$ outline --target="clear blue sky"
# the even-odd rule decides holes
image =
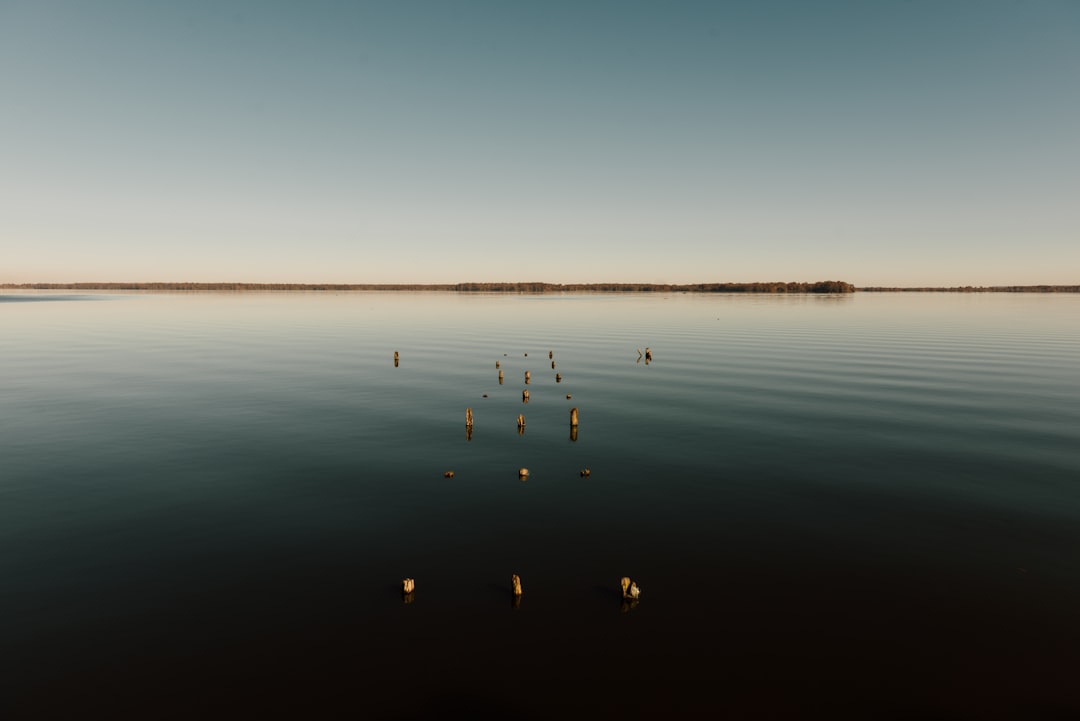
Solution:
[[[862,286],[1080,283],[1080,3],[1072,0],[853,2],[359,2],[0,0],[0,281],[455,282],[459,281],[672,282],[844,279]]]

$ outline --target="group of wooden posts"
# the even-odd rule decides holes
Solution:
[[[577,435],[579,412],[577,407],[572,407],[570,411],[570,441],[577,441]],[[466,440],[471,440],[472,430],[474,426],[473,412],[471,406],[466,409]],[[523,414],[518,414],[517,419],[517,427],[519,435],[523,435],[526,427],[526,422]],[[497,360],[495,364],[498,371],[498,381],[501,386],[504,381],[504,372],[501,368],[501,362]],[[522,404],[528,404],[530,400],[530,390],[525,388],[522,392]],[[524,373],[524,381],[527,386],[531,383],[531,372],[527,370]],[[528,469],[522,468],[519,472],[519,478],[525,480],[528,475]],[[556,369],[556,363],[553,359],[553,351],[548,351],[552,369]],[[555,377],[556,383],[561,383],[562,378],[561,373],[556,372]],[[565,398],[571,399],[572,395],[568,393]],[[395,364],[397,361],[397,353],[395,353]],[[583,471],[582,476],[589,474]]]
[[[640,589],[636,582],[624,576],[620,581],[624,610],[637,604],[640,597]],[[402,582],[402,595],[405,603],[412,603],[415,598],[415,578],[405,578]],[[513,604],[517,607],[523,594],[521,579],[517,574],[512,574],[511,581]],[[570,411],[571,440],[576,442],[579,414],[578,407],[572,407]],[[472,407],[466,407],[466,417],[467,439],[471,440],[471,433],[474,423]],[[519,434],[524,433],[525,423],[524,414],[518,414],[517,421]],[[651,350],[646,346],[644,355],[638,349],[639,361],[643,355],[647,364],[652,360]],[[519,480],[527,480],[530,472],[527,468],[523,467],[518,470]],[[504,375],[500,361],[496,361],[499,384],[503,385]],[[522,402],[527,404],[530,399],[530,391],[526,388],[522,393]],[[525,385],[531,384],[531,371],[526,370],[524,375]],[[553,357],[553,351],[548,351],[552,369],[557,368]],[[399,352],[394,351],[394,366],[399,367]],[[579,473],[583,477],[589,477],[591,470],[586,468]],[[444,478],[454,478],[454,471],[445,471]],[[562,378],[560,373],[556,373],[555,378],[556,382],[561,382]],[[570,399],[572,394],[567,394],[565,398]]]

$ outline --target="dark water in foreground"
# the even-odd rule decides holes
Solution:
[[[421,718],[652,718],[680,713],[728,718],[1076,718],[1080,703],[1080,297],[1007,295],[703,296],[484,296],[426,293],[66,295],[53,303],[0,294],[0,714],[7,718],[170,717],[285,714],[296,717]],[[627,574],[643,588],[640,604],[624,609],[617,582]],[[521,575],[526,594],[516,609],[511,603],[510,574]],[[416,577],[414,602],[402,603],[400,579]],[[581,409],[577,440],[570,437],[571,406]],[[471,440],[466,438],[465,407],[476,414]]]

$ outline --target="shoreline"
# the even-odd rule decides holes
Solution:
[[[603,293],[745,293],[768,294],[827,294],[904,292],[909,293],[1080,293],[1080,285],[1017,285],[995,286],[906,287],[858,286],[842,281],[810,282],[701,283],[691,284],[615,283],[582,283],[564,284],[540,282],[518,282],[431,284],[354,284],[318,283],[159,282],[0,283],[0,290],[73,290],[199,292],[208,291],[259,292],[272,291],[329,292],[350,291],[411,292],[424,291],[475,293],[525,293],[536,294],[578,292]]]

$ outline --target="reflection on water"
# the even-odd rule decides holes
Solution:
[[[400,293],[97,294],[111,303],[25,303],[0,313],[4,352],[0,357],[0,578],[4,672],[23,716],[60,717],[128,704],[119,715],[155,715],[166,697],[181,714],[224,702],[257,711],[293,704],[320,714],[363,701],[362,715],[393,718],[406,694],[424,709],[456,704],[469,716],[520,697],[542,718],[562,714],[571,696],[581,714],[632,719],[676,712],[757,716],[804,718],[954,715],[1025,718],[1041,707],[1078,711],[1068,675],[1080,662],[1080,581],[1075,561],[1080,544],[1080,297],[979,295],[728,296],[668,295],[525,296]],[[529,581],[529,606],[512,615],[505,606],[506,577],[515,570]],[[611,584],[624,568],[648,580],[644,603]],[[530,361],[558,347],[559,374],[540,372],[521,390]],[[407,573],[424,582],[419,592],[393,588]],[[633,664],[613,662],[614,649],[633,649]],[[553,668],[567,688],[549,691]],[[505,664],[508,646],[529,649]]]

